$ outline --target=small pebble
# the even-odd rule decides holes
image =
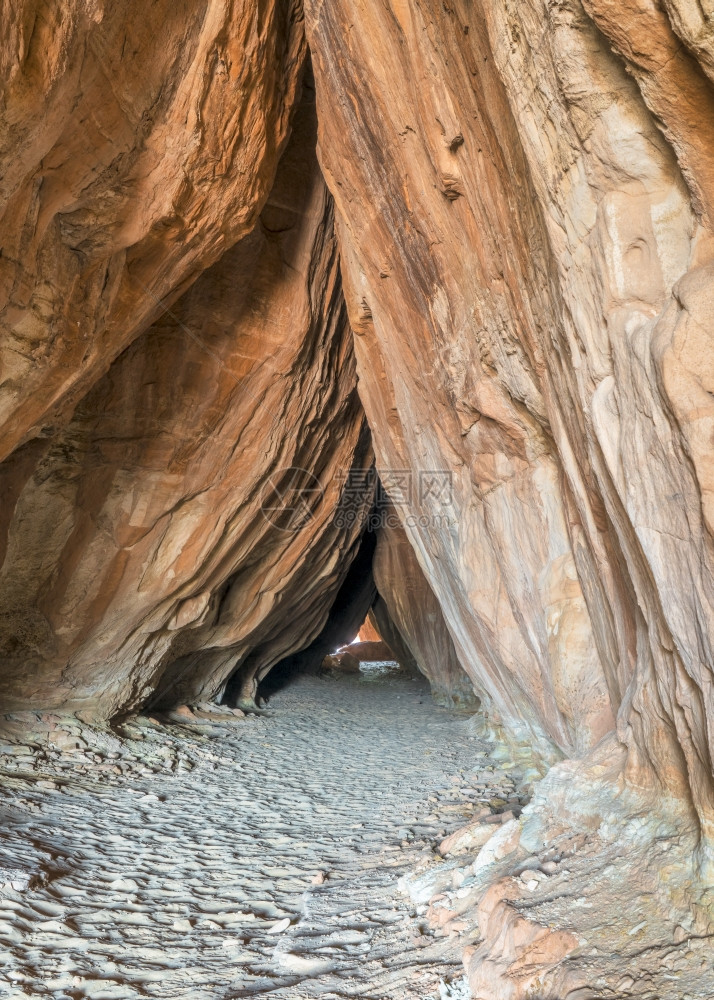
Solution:
[[[291,921],[289,917],[287,917],[280,920],[273,925],[266,933],[272,935],[281,933],[285,931],[290,925]]]

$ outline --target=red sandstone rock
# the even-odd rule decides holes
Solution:
[[[445,856],[470,851],[476,851],[481,848],[494,833],[494,828],[493,824],[480,820],[475,820],[446,837],[439,845],[439,852]]]
[[[478,906],[478,923],[481,936],[488,939],[493,932],[492,927],[497,927],[498,940],[496,948],[490,941],[479,949],[468,949],[465,955],[465,963],[474,1000],[491,1000],[495,995],[507,997],[511,1000],[528,1000],[542,984],[544,975],[580,945],[577,936],[568,932],[541,926],[521,916],[509,903],[518,894],[513,879],[492,885]],[[502,992],[498,985],[507,977],[509,984],[508,993]]]
[[[173,714],[189,720],[196,720],[196,715],[189,706],[185,705],[179,705],[173,710]]]
[[[370,662],[386,661],[394,659],[394,654],[388,645],[382,640],[368,641],[353,642],[348,646],[342,647],[338,654],[348,653],[359,661]]]
[[[412,495],[400,499],[400,519],[446,620],[458,656],[487,708],[491,722],[513,745],[537,747],[546,758],[584,757],[572,780],[592,824],[608,795],[595,808],[583,781],[599,744],[612,755],[609,794],[615,812],[645,809],[653,839],[659,821],[650,810],[649,790],[660,789],[677,823],[692,808],[702,833],[697,859],[707,885],[714,869],[714,728],[712,721],[714,606],[712,343],[713,32],[703,6],[689,2],[492,0],[383,4],[376,0],[308,0],[306,26],[316,71],[321,164],[336,201],[346,296],[356,344],[361,395],[373,435],[380,475],[412,473]],[[483,996],[519,996],[529,990],[514,950],[470,977]],[[513,931],[524,949],[531,931],[512,926],[509,908],[496,908],[481,963]],[[451,504],[417,486],[424,470],[446,470],[452,474]],[[565,996],[552,977],[542,995]],[[556,938],[555,951],[561,958],[570,941]],[[533,964],[548,965],[549,944]]]
[[[135,0],[87,5],[73,0],[58,7],[43,0],[26,0],[3,19],[1,54],[4,90],[0,131],[0,284],[2,325],[0,407],[2,456],[40,430],[49,435],[114,359],[210,265],[253,228],[272,185],[299,83],[306,49],[299,9],[293,4],[269,3],[258,18],[253,3],[242,0],[227,6],[212,1],[202,7],[166,0],[148,6]]]
[[[391,470],[412,470],[411,496],[402,508],[409,538],[439,602],[460,658],[495,719],[520,738],[569,753],[584,751],[613,726],[617,699],[616,671],[609,633],[595,636],[580,575],[586,580],[592,610],[600,600],[581,545],[573,548],[564,490],[570,495],[550,419],[560,418],[554,387],[543,383],[548,345],[538,340],[541,331],[557,329],[560,300],[544,281],[552,262],[515,117],[497,72],[482,5],[400,7],[397,16],[377,3],[340,0],[330,5],[307,4],[307,27],[316,71],[322,166],[337,203],[348,307],[356,339],[361,394],[374,437],[378,463],[386,487]],[[432,488],[422,473],[442,470],[452,478],[447,497]],[[326,100],[327,94],[344,94],[360,92],[359,109],[347,100]],[[435,71],[444,86],[430,85]]]
[[[342,301],[331,202],[316,165],[314,106],[308,96],[294,123],[293,136],[255,230],[226,252],[161,319],[134,342],[93,385],[65,427],[18,450],[1,469],[6,502],[0,511],[5,547],[0,582],[2,654],[0,686],[5,709],[28,704],[72,707],[107,716],[148,702],[160,708],[217,697],[236,668],[243,669],[245,687],[286,654],[309,643],[320,630],[359,543],[361,520],[340,525],[334,518],[346,469],[370,465],[371,451],[356,390],[352,344]],[[293,483],[290,467],[302,469],[313,492]],[[286,526],[281,495],[294,522]]]
[[[656,824],[654,804],[661,798],[680,827],[697,817],[697,858],[709,883],[714,862],[713,689],[714,579],[712,280],[714,273],[714,34],[704,6],[688,0],[567,0],[563,2],[306,0],[306,24],[317,76],[323,174],[335,199],[341,264],[364,404],[383,482],[399,509],[401,527],[381,528],[375,567],[384,615],[434,685],[452,693],[463,669],[487,708],[492,729],[548,759],[576,757],[550,772],[550,794],[564,781],[574,788],[568,822],[594,830],[609,807]],[[335,524],[341,470],[371,465],[342,293],[332,203],[310,154],[313,138],[297,123],[295,143],[283,159],[305,52],[300,4],[232,5],[28,4],[3,24],[0,213],[2,491],[1,523],[2,695],[5,706],[62,706],[109,714],[153,700],[163,706],[215,697],[239,667],[249,696],[262,672],[318,635],[358,544],[362,522]],[[574,938],[514,914],[512,880],[497,881],[478,911],[485,943],[467,962],[476,994],[522,996],[570,952]],[[286,534],[260,513],[260,499],[277,471],[296,465],[319,477],[327,492],[298,532]],[[519,845],[520,829],[508,822],[478,856],[483,865],[505,863]],[[544,839],[560,835],[543,803],[532,825]],[[394,495],[394,476],[409,480],[408,496]],[[448,477],[448,490],[434,489],[434,474]],[[592,775],[605,772],[596,802]]]

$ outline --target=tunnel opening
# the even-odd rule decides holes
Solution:
[[[258,695],[267,700],[301,674],[318,672],[327,653],[353,640],[374,601],[376,592],[372,572],[372,562],[376,545],[376,534],[368,528],[363,534],[359,547],[330,608],[325,625],[317,638],[304,649],[295,652],[282,659],[265,674],[258,686]],[[225,702],[239,706],[243,667],[226,687]]]
[[[13,596],[0,628],[17,631],[0,685],[12,710],[1,722],[0,781],[12,791],[0,840],[0,922],[16,902],[24,924],[0,965],[16,995],[132,999],[149,995],[216,996],[300,995],[371,995],[375,981],[402,996],[404,974],[419,977],[418,994],[462,988],[457,954],[446,940],[432,939],[407,898],[396,894],[393,873],[405,877],[480,809],[505,824],[523,805],[516,779],[505,773],[477,788],[477,770],[489,767],[490,749],[472,718],[454,713],[451,641],[419,563],[403,561],[404,532],[376,475],[371,435],[359,396],[352,336],[341,282],[333,203],[318,165],[314,79],[308,62],[291,116],[291,131],[253,227],[194,280],[110,363],[67,417],[7,466],[8,565],[33,585]],[[35,964],[37,934],[58,934],[60,949],[44,948],[41,969]],[[27,537],[30,524],[40,540],[21,554],[12,536]],[[415,934],[422,940],[417,962],[404,961]]]

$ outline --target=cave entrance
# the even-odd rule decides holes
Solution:
[[[414,674],[409,661],[401,662],[399,657],[382,636],[376,618],[373,604],[370,608],[354,639],[325,656],[321,665],[322,671],[339,673],[360,674],[372,678],[394,674],[398,672]],[[380,599],[378,593],[375,598],[375,605]]]
[[[377,543],[377,533],[368,529],[364,533],[358,552],[332,605],[325,626],[317,638],[306,648],[287,656],[257,678],[256,705],[260,707],[278,693],[306,674],[336,677],[341,674],[363,675],[374,678],[399,672],[414,679],[422,677],[415,660],[391,620],[386,605],[377,590],[373,572],[373,564]],[[250,681],[251,664],[247,663],[239,669],[226,690],[226,701],[238,707],[251,707],[245,699]]]

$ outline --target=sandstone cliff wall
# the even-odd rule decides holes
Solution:
[[[269,77],[253,81],[245,99],[253,102],[265,87],[265,107],[237,109],[271,128],[271,157],[263,150],[262,166],[244,162],[238,173],[247,177],[242,203],[261,209],[252,231],[224,253],[157,321],[136,338],[94,383],[64,425],[22,444],[2,466],[2,565],[0,587],[3,662],[0,696],[4,711],[28,706],[72,708],[107,716],[151,702],[165,706],[220,696],[230,675],[240,669],[249,695],[257,677],[288,654],[309,644],[320,631],[361,540],[361,519],[340,525],[334,518],[347,469],[369,467],[373,456],[358,397],[351,338],[342,297],[332,206],[315,159],[314,95],[309,85],[292,121],[292,137],[268,192],[254,191],[258,172],[273,172],[282,130],[269,117],[278,90],[293,86],[284,68],[279,86]],[[187,256],[185,238],[165,231],[164,258]],[[262,73],[271,72],[270,47],[262,55]],[[220,195],[240,207],[224,179]],[[138,323],[145,295],[138,295],[135,318]],[[277,26],[264,28],[274,46]],[[214,219],[230,230],[236,220]]]
[[[0,420],[3,457],[32,434],[51,433],[59,413],[71,409],[101,373],[200,273],[253,228],[273,182],[276,166],[289,132],[289,118],[299,91],[305,46],[300,3],[211,2],[201,5],[171,0],[89,4],[76,0],[58,5],[32,0],[3,6],[0,68],[4,94],[0,114],[0,318],[2,322]]]
[[[654,840],[681,844],[679,876],[692,911],[691,853],[711,885],[714,832],[714,544],[714,351],[714,31],[710,5],[683,0],[304,0],[216,3],[28,3],[2,9],[0,125],[0,489],[0,708],[59,707],[108,716],[137,707],[232,695],[249,699],[270,666],[319,641],[360,545],[364,518],[341,517],[345,471],[377,468],[403,523],[380,540],[374,570],[391,617],[425,672],[452,695],[466,673],[496,732],[555,766],[540,787],[530,812],[473,862],[460,912],[477,907],[482,948],[467,958],[473,986],[487,995],[525,996],[543,967],[575,948],[577,918],[558,941],[514,918],[519,896],[507,867],[561,838],[605,838],[619,882],[647,871]],[[543,997],[580,990],[589,975],[561,962]],[[266,494],[282,503],[308,482],[320,485],[286,506],[299,517],[288,529],[264,511]],[[320,164],[315,159],[315,110],[300,100],[308,45],[315,66]],[[514,992],[512,943],[518,939],[540,955]],[[704,903],[688,924],[702,940],[713,931]],[[632,846],[632,867],[620,870],[619,842]],[[431,600],[439,623],[431,630],[421,613]]]
[[[321,163],[337,204],[348,305],[355,336],[361,390],[381,469],[454,469],[454,526],[445,534],[406,526],[417,556],[438,597],[460,657],[494,717],[514,735],[567,755],[583,753],[615,725],[628,748],[629,780],[691,796],[705,830],[712,831],[711,646],[713,604],[710,475],[711,238],[708,194],[712,169],[710,24],[694,6],[563,2],[393,3],[347,0],[325,3],[306,4],[308,35],[316,68]],[[412,503],[411,514],[435,516],[435,502]]]

